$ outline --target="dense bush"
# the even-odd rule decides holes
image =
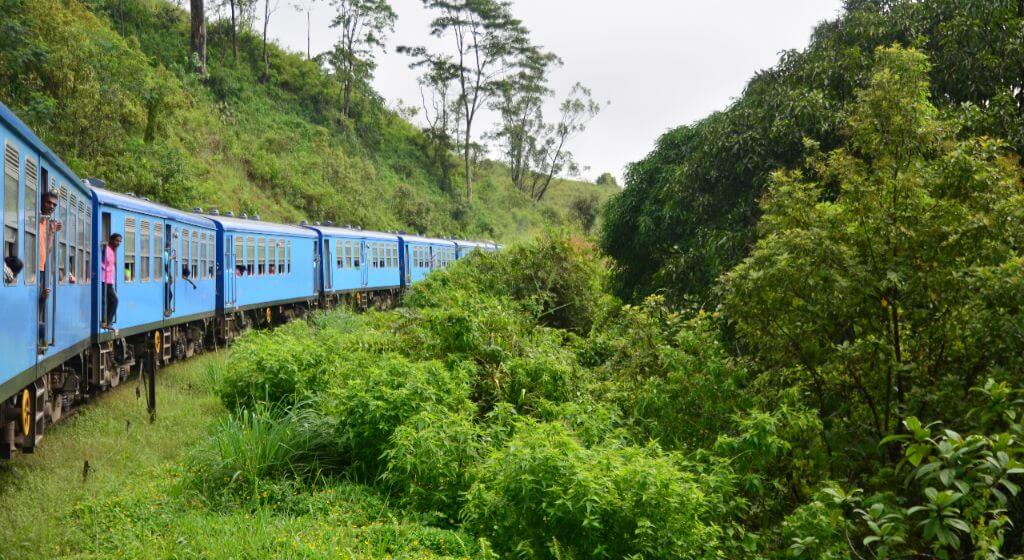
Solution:
[[[652,448],[586,448],[578,442],[569,430],[557,424],[525,422],[505,446],[492,452],[480,465],[476,474],[478,480],[468,492],[463,514],[467,527],[485,534],[500,552],[538,558],[592,558],[597,557],[698,558],[715,547],[716,531],[701,521],[703,495],[691,475],[680,470],[672,460]]]
[[[319,331],[302,322],[296,322],[268,332],[253,331],[237,340],[232,350],[232,358],[218,378],[218,395],[230,410],[237,410],[260,403],[285,406],[293,404],[304,395],[316,393],[323,388],[327,375],[332,369],[337,358],[333,348],[317,338]]]
[[[741,389],[747,375],[743,364],[728,354],[719,339],[713,318],[705,313],[689,318],[667,308],[661,298],[653,297],[636,306],[626,306],[596,326],[593,335],[580,350],[582,359],[590,363],[605,381],[605,397],[618,405],[642,437],[655,439],[666,448],[709,446],[729,426],[732,415],[746,406],[746,398]]]
[[[439,362],[414,362],[395,354],[378,355],[358,355],[348,358],[335,372],[330,384],[317,399],[314,408],[331,423],[332,446],[335,453],[351,461],[359,472],[375,477],[382,468],[381,458],[394,431],[407,421],[421,413],[467,413],[474,408],[469,398],[471,387],[470,368],[459,365],[449,368]]]
[[[387,465],[383,480],[404,496],[406,502],[422,510],[440,512],[455,521],[462,506],[462,495],[472,483],[472,468],[478,462],[490,443],[482,428],[468,411],[456,412],[437,412],[429,411],[420,413],[410,418],[392,433],[384,459]]]
[[[604,273],[596,248],[584,238],[568,235],[549,235],[536,241],[517,245],[493,254],[474,254],[474,266],[457,266],[445,273],[433,275],[414,289],[405,302],[412,307],[447,307],[451,303],[447,299],[465,294],[479,293],[497,297],[509,297],[526,307],[541,324],[586,334],[600,311],[603,294]]]

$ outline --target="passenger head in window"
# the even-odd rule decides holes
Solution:
[[[9,256],[4,259],[4,282],[7,284],[11,284],[15,283],[17,277],[20,273],[23,267],[22,261],[17,256]]]

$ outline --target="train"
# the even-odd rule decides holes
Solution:
[[[384,308],[396,303],[406,288],[476,251],[493,252],[502,247],[494,242],[436,238],[317,223],[282,224],[217,209],[182,211],[133,194],[114,192],[97,179],[82,180],[7,107],[0,102],[0,144],[3,150],[3,252],[6,272],[0,298],[0,459],[35,450],[48,427],[92,397],[121,383],[148,363],[152,370],[228,343],[251,327],[275,325],[317,310],[346,304],[358,308]],[[113,234],[121,235],[114,268],[106,271],[117,299],[116,312],[102,280],[102,257]]]

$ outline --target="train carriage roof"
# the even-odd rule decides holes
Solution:
[[[256,219],[246,219],[221,215],[210,215],[209,219],[219,224],[226,231],[260,234],[286,235],[310,238],[317,238],[316,233],[308,228],[300,226],[261,221]]]
[[[401,234],[400,236],[405,242],[409,242],[443,246],[454,247],[457,245],[454,241],[446,239],[424,237],[412,235],[407,235]]]
[[[370,239],[397,242],[399,237],[397,234],[388,233],[369,230],[365,230],[332,226],[312,225],[307,225],[306,227],[314,231],[318,231],[325,236],[364,239]]]
[[[40,158],[48,163],[49,167],[57,170],[76,186],[83,190],[87,190],[82,180],[55,154],[49,148],[41,139],[4,104],[0,101],[0,120],[10,129],[21,138],[22,142],[31,147],[37,152]]]
[[[123,210],[140,213],[162,218],[167,218],[191,225],[215,229],[215,224],[211,219],[203,215],[182,211],[165,205],[129,195],[115,192],[97,187],[90,187],[99,204],[119,208]]]

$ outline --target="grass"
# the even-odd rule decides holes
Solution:
[[[138,485],[150,477],[154,469],[179,462],[184,453],[224,410],[209,388],[206,373],[210,365],[225,359],[225,353],[214,353],[160,371],[157,380],[157,421],[149,424],[144,388],[133,380],[100,397],[74,415],[49,430],[40,449],[34,455],[22,455],[0,466],[0,543],[0,558],[49,558],[56,555],[57,545],[69,529],[63,518],[81,502],[100,496],[108,496]],[[84,461],[89,461],[89,476],[83,480]],[[136,398],[136,385],[143,395]]]

